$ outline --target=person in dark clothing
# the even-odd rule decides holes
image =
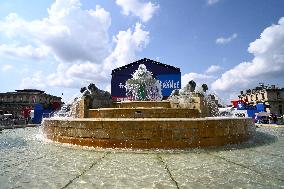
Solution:
[[[276,125],[277,121],[277,115],[274,114],[272,118],[273,118],[273,121]]]

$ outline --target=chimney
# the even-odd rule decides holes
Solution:
[[[243,91],[240,91],[240,94],[243,95]]]

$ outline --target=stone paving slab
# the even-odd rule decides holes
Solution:
[[[111,153],[105,158],[85,174],[78,179],[70,185],[70,188],[176,188],[175,183],[171,179],[168,174],[163,164],[159,160],[156,154],[146,154],[124,153]]]
[[[144,150],[138,151],[85,148],[79,146],[65,145],[55,143],[42,140],[40,133],[40,128],[24,128],[26,129],[4,130],[0,135],[0,188],[108,188],[228,188],[284,188],[284,160],[283,156],[284,150],[284,130],[274,128],[258,128],[258,133],[256,139],[246,144],[229,146],[221,148],[197,149],[193,149],[182,151],[162,151]]]
[[[212,153],[216,158],[220,158],[226,160],[224,161],[232,162],[234,163],[255,171],[256,172],[271,178],[276,178],[283,181],[284,183],[283,175],[284,165],[283,161],[284,157],[280,155],[278,156],[269,154],[269,153],[254,151],[253,149],[249,151],[245,151],[243,150],[241,151],[237,150],[233,152],[228,152]]]
[[[65,186],[71,180],[81,174],[84,170],[89,168],[93,162],[97,161],[102,157],[104,153],[89,153],[80,152],[80,154],[65,151],[65,153],[58,153],[48,154],[40,158],[25,162],[16,166],[12,166],[10,169],[6,168],[4,172],[0,174],[2,178],[0,181],[2,183],[3,179],[6,179],[6,183],[8,180],[9,188],[61,188]]]
[[[284,182],[277,180],[279,179],[268,178],[261,174],[259,174],[254,171],[242,166],[238,165],[233,162],[228,162],[224,160],[209,154],[181,154],[177,155],[168,155],[170,156],[163,155],[175,180],[179,183],[180,188],[194,188],[198,187],[203,188],[233,188],[237,186],[237,188],[279,188],[283,186]]]

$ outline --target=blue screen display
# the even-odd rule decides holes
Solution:
[[[171,92],[175,89],[180,89],[181,87],[181,75],[179,74],[164,74],[162,75],[157,75],[156,78],[157,79],[160,81],[161,81],[162,95],[165,96],[170,96]]]
[[[170,96],[172,90],[181,88],[181,74],[179,69],[174,67],[174,68],[166,65],[153,63],[153,61],[151,60],[145,60],[143,59],[139,61],[142,63],[148,68],[146,69],[154,75],[152,76],[160,81],[161,81],[162,94],[165,98],[166,97]],[[125,66],[120,69],[116,69],[112,74],[111,87],[111,94],[113,98],[113,99],[122,100],[126,98],[126,95],[125,84],[127,80],[132,78],[132,74],[137,70],[140,63],[136,63],[134,64],[130,64]]]
[[[180,89],[181,87],[181,75],[179,74],[167,74],[165,75],[156,75],[156,77],[155,78],[159,80],[161,82],[162,94],[164,96],[170,96],[171,92],[175,89]],[[112,91],[112,96],[115,98],[122,98],[126,97],[125,83],[129,78],[130,80],[131,76],[123,75],[119,75],[121,76],[116,76],[115,80],[112,81],[112,87],[111,85]]]

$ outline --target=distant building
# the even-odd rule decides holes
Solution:
[[[154,78],[159,80],[161,83],[162,94],[164,98],[167,98],[171,93],[174,89],[180,89],[181,87],[181,75],[180,68],[165,64],[152,60],[146,58],[139,60],[121,67],[112,70],[111,89],[112,100],[123,100],[127,98],[126,95],[125,83],[127,80],[132,78],[132,74],[137,70],[140,64],[144,64],[146,67],[148,71],[152,72]]]
[[[16,92],[12,92],[0,93],[0,110],[5,113],[10,113],[14,115],[15,116],[19,116],[21,115],[23,110],[29,108],[29,109],[33,109],[36,104],[40,104],[45,108],[55,109],[60,108],[61,104],[61,97],[59,97],[47,94],[40,90],[34,89],[25,89],[23,90],[16,90]]]
[[[279,88],[274,85],[268,86],[263,85],[265,84],[260,84],[260,86],[259,86],[254,89],[250,89],[246,90],[246,92],[241,91],[239,97],[239,99],[251,105],[256,105],[262,102],[265,106],[265,110],[270,113],[278,114],[279,115],[283,115],[284,111],[284,88]]]

